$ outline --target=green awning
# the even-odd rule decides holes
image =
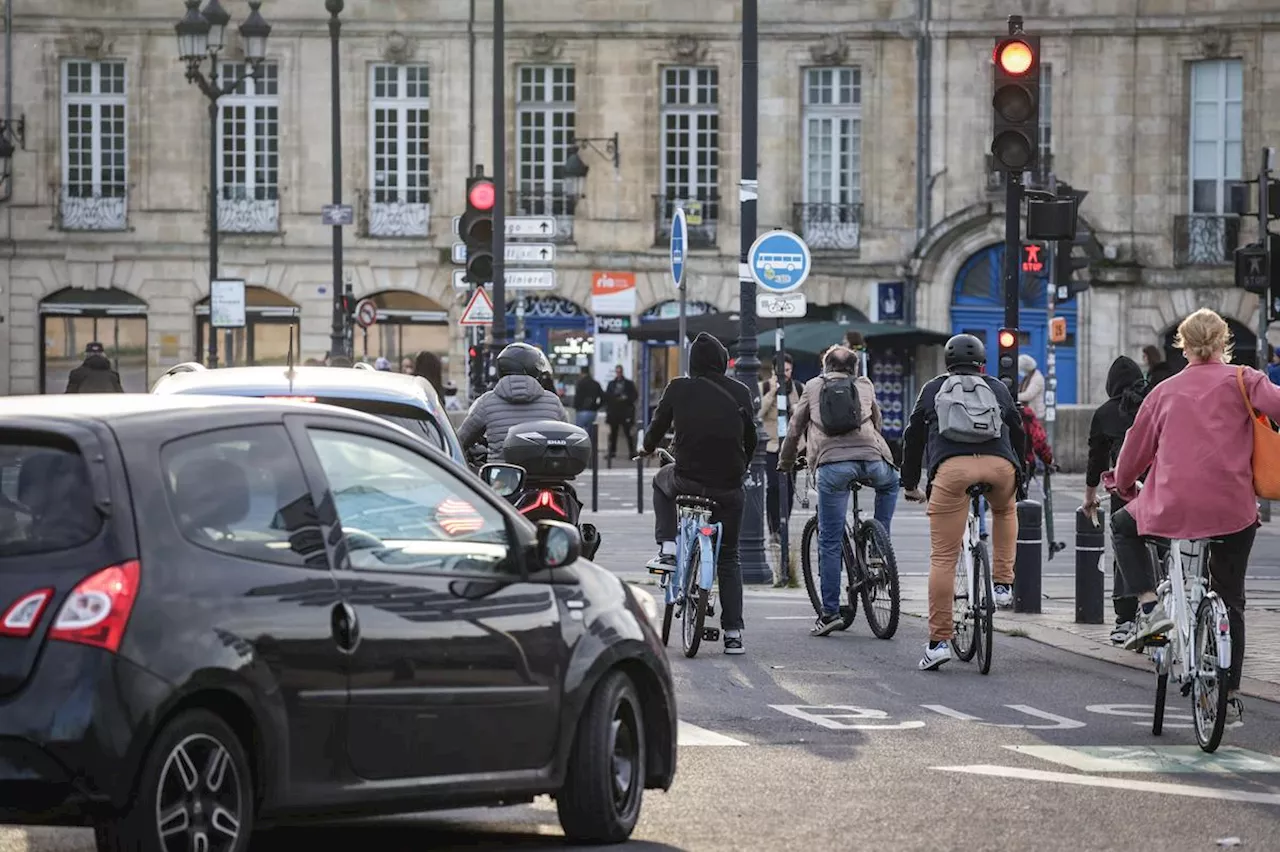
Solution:
[[[830,321],[807,323],[788,323],[785,332],[786,351],[798,354],[818,355],[830,346],[844,341],[848,331],[859,331],[870,346],[906,346],[941,345],[949,339],[949,335],[909,325],[863,322],[842,323]],[[776,348],[776,331],[772,320],[760,320],[759,348],[763,352],[773,352]]]

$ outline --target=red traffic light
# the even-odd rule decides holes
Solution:
[[[493,183],[486,181],[475,183],[468,191],[468,201],[471,207],[478,210],[486,211],[492,209],[496,199],[496,191]]]
[[[999,331],[998,340],[999,349],[1009,349],[1014,347],[1016,339],[1015,334],[1012,330],[1003,329]]]
[[[997,45],[994,59],[1001,69],[1007,74],[1014,76],[1020,76],[1027,73],[1033,66],[1035,61],[1035,55],[1030,45],[1023,41],[1015,39],[1002,42]]]
[[[1045,268],[1045,261],[1044,257],[1043,246],[1033,243],[1022,245],[1022,254],[1021,269],[1023,272],[1038,273],[1043,272]]]

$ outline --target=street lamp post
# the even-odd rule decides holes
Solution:
[[[219,99],[234,91],[256,74],[265,58],[266,44],[271,28],[260,13],[261,0],[249,0],[250,14],[238,28],[243,42],[243,52],[250,69],[235,80],[219,85],[219,56],[224,46],[225,32],[231,17],[217,0],[209,0],[203,11],[198,10],[199,0],[185,0],[186,14],[175,27],[179,45],[179,57],[186,65],[186,79],[200,90],[209,101],[209,262],[210,300],[208,358],[210,369],[218,366],[217,330],[213,326],[212,301],[212,286],[218,275],[218,205],[217,156]],[[210,63],[207,74],[200,68],[206,59]]]
[[[336,208],[342,205],[342,166],[339,74],[339,47],[341,23],[339,17],[344,8],[344,0],[326,0],[325,7],[330,14],[329,27],[331,55],[331,101],[332,203]],[[333,267],[333,285],[331,343],[330,349],[333,356],[341,355],[353,356],[353,345],[348,347],[348,334],[349,318],[344,299],[345,293],[343,278],[343,226],[339,223],[333,227],[332,263]]]

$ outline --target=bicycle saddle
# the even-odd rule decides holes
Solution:
[[[676,497],[677,506],[682,505],[712,509],[718,508],[718,503],[710,498],[700,496],[688,495],[680,495]]]
[[[992,486],[988,483],[976,483],[966,488],[966,493],[971,496],[980,496],[990,492],[992,490]]]

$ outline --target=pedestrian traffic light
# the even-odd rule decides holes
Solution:
[[[1003,328],[999,330],[997,339],[998,347],[997,374],[1000,380],[1016,399],[1018,382],[1017,364],[1019,355],[1018,348],[1018,329]]]
[[[1020,33],[997,40],[993,54],[993,138],[991,152],[998,170],[1022,173],[1037,164],[1039,150],[1040,37]]]
[[[1045,243],[1032,241],[1024,241],[1022,245],[1021,272],[1028,275],[1037,276],[1042,276],[1048,273],[1048,254]]]
[[[466,263],[464,281],[479,286],[492,282],[494,262],[493,248],[494,238],[493,210],[496,199],[496,190],[493,180],[480,174],[467,179],[467,195],[465,211],[459,224],[459,233],[466,245]]]

